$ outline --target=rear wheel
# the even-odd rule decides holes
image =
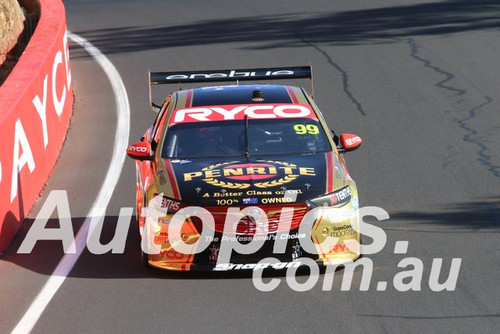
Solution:
[[[143,226],[141,226],[141,222],[143,224],[144,219],[141,215],[139,211],[141,211],[143,207],[139,207],[139,202],[136,202],[136,221],[138,229],[139,235],[139,244],[140,260],[143,266],[147,268],[151,268],[148,261],[149,255],[143,251],[142,245],[143,239],[146,235],[148,235],[143,232]]]

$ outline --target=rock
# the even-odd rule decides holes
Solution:
[[[25,16],[17,0],[0,0],[0,66],[5,61],[7,53],[16,45],[19,37],[23,31]]]

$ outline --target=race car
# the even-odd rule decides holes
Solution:
[[[351,134],[337,134],[330,129],[313,99],[312,66],[294,67],[175,72],[149,72],[150,106],[157,114],[155,121],[138,142],[128,147],[127,154],[136,162],[136,217],[142,241],[141,248],[144,262],[149,266],[178,271],[203,270],[221,271],[300,266],[306,257],[320,265],[351,262],[360,256],[359,207],[357,188],[346,167],[345,153],[356,149],[363,143],[359,136]],[[229,84],[217,85],[174,91],[159,106],[151,101],[151,87],[158,84],[224,82]],[[270,80],[310,79],[311,95],[305,89],[285,84],[269,84]],[[250,80],[261,82],[241,84]]]

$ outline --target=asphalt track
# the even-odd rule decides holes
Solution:
[[[113,62],[124,82],[130,103],[130,143],[139,138],[155,117],[147,106],[146,70],[212,69],[314,64],[315,98],[331,127],[338,132],[357,133],[365,142],[359,150],[348,154],[349,171],[358,184],[361,206],[379,206],[387,211],[391,219],[373,223],[386,231],[387,243],[381,252],[368,256],[375,266],[368,291],[358,291],[362,273],[356,271],[350,291],[341,291],[342,271],[336,273],[331,291],[322,291],[323,275],[310,291],[296,293],[283,280],[276,290],[264,293],[257,290],[249,277],[184,275],[152,271],[140,267],[138,251],[138,233],[131,223],[124,254],[94,255],[85,250],[33,328],[33,333],[233,332],[354,333],[496,333],[500,331],[499,247],[500,217],[500,120],[497,93],[500,86],[499,44],[500,4],[496,1],[279,1],[253,1],[237,3],[233,1],[66,1],[68,29],[88,40]],[[21,255],[16,252],[51,190],[66,190],[75,232],[83,224],[102,186],[112,157],[117,120],[117,106],[109,78],[86,50],[74,43],[69,43],[76,107],[65,145],[50,181],[13,244],[0,259],[2,309],[0,333],[12,332],[53,272],[63,254],[61,241],[39,241],[31,254]],[[121,207],[134,207],[134,164],[127,159],[107,209],[102,242],[112,238]],[[395,276],[414,267],[398,268],[402,258],[419,258],[424,265],[420,291],[400,291],[392,284]],[[430,269],[435,258],[443,259],[441,282],[446,279],[453,258],[462,259],[455,291],[433,292],[429,286]],[[394,254],[396,241],[408,241],[407,254]],[[56,228],[59,223],[55,213],[48,224]],[[377,291],[379,282],[388,282],[385,291]],[[163,96],[161,90],[155,90],[158,102]]]

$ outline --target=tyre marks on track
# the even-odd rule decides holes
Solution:
[[[326,59],[329,64],[341,75],[342,79],[342,84],[343,90],[346,95],[360,113],[361,115],[366,116],[367,114],[360,102],[356,99],[354,95],[351,91],[349,85],[349,76],[346,70],[344,70],[341,66],[334,62],[330,55],[324,50],[320,47],[313,43],[306,40],[301,36],[299,32],[296,32],[299,40],[303,43],[313,48],[323,55]]]
[[[492,154],[493,150],[488,146],[488,141],[484,139],[487,136],[480,135],[480,131],[474,129],[470,122],[477,117],[479,117],[480,112],[493,102],[492,98],[488,96],[482,96],[483,102],[467,111],[467,116],[456,121],[458,125],[465,133],[462,140],[477,147],[477,154],[476,159],[481,165],[485,167],[488,172],[495,177],[500,177],[500,166],[495,164],[492,160],[493,156]],[[410,48],[410,57],[423,64],[423,66],[445,77],[444,79],[439,81],[434,86],[454,93],[456,97],[462,98],[456,102],[461,103],[469,93],[468,91],[451,84],[451,81],[456,78],[454,74],[437,66],[432,64],[431,60],[423,58],[419,53],[420,47],[416,42],[414,38],[408,38],[406,42]]]

